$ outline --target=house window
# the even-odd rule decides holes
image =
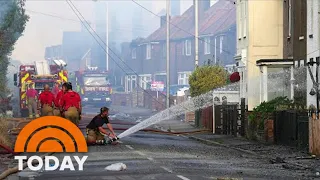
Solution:
[[[186,40],[185,43],[185,54],[186,56],[190,56],[191,54],[191,41],[190,40]]]
[[[136,79],[136,75],[128,75],[126,76],[125,77],[125,91],[128,92],[132,92],[132,90],[136,88],[136,82],[137,84]]]
[[[178,76],[178,85],[188,85],[189,83],[189,77],[191,73],[192,72],[181,72],[183,73],[179,73]]]
[[[291,37],[292,27],[292,7],[291,0],[288,0],[288,7],[289,5],[288,12],[288,36]]]
[[[225,37],[221,36],[220,39],[220,46],[219,44],[220,50],[220,55],[223,51],[223,38]]]
[[[132,75],[131,78],[131,84],[132,88],[130,89],[135,89],[136,87],[136,82],[137,84],[136,79],[136,75]]]
[[[140,78],[140,87],[145,90],[150,88],[151,79],[151,75],[141,75]]]
[[[167,51],[166,50],[166,44],[165,42],[162,46],[162,55],[165,59]]]
[[[206,37],[204,43],[204,50],[205,54],[210,54],[211,53],[210,50],[210,37]]]
[[[132,59],[136,59],[136,48],[133,48],[132,51]]]
[[[147,44],[146,49],[146,59],[151,59],[151,44]]]

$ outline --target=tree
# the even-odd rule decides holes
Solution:
[[[18,39],[22,34],[25,28],[26,23],[29,18],[25,13],[25,9],[24,8],[25,4],[25,0],[9,0],[7,1],[0,1],[0,85],[0,92],[4,93],[8,92],[7,85],[7,80],[6,76],[9,63],[9,57],[14,49],[14,45]]]
[[[191,96],[194,97],[210,91],[216,88],[226,85],[228,80],[228,73],[223,67],[214,65],[213,66],[209,65],[204,65],[206,66],[199,67],[193,72],[189,78],[190,90]]]

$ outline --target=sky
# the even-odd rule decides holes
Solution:
[[[44,60],[45,47],[59,45],[62,41],[62,36],[64,31],[80,31],[81,25],[76,16],[64,0],[26,0],[26,12],[30,17],[29,21],[26,26],[23,36],[18,39],[11,57],[22,62],[23,64],[37,61]],[[85,18],[89,21],[94,21],[94,2],[90,0],[78,0],[73,2]],[[151,10],[156,13],[165,8],[166,4],[166,0],[153,0]],[[185,0],[181,5],[182,12],[192,5],[192,0]],[[133,3],[129,0],[124,0],[120,3],[123,5],[128,4],[132,5]],[[129,25],[122,21],[121,27],[127,28]],[[128,22],[133,18],[128,17]]]

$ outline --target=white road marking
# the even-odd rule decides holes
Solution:
[[[147,155],[139,151],[137,151],[135,152],[142,156],[146,156]]]
[[[170,173],[174,172],[173,171],[165,167],[161,166],[161,168]]]
[[[151,157],[147,157],[148,160],[153,161],[155,160]]]
[[[129,145],[126,145],[126,147],[132,150],[135,149]]]
[[[183,180],[191,180],[181,175],[177,175],[177,177]]]

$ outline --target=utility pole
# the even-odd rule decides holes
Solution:
[[[195,11],[194,9],[195,15],[195,68],[199,67],[198,66],[198,37],[199,39],[198,30],[198,19],[199,21],[198,16],[198,0],[194,0],[194,5]],[[204,43],[206,43],[205,41]]]
[[[166,3],[166,12],[167,10],[166,17],[166,28],[167,32],[166,45],[166,61],[167,59],[166,66],[166,96],[166,108],[169,108],[170,106],[170,72],[170,38],[170,0],[167,0]]]
[[[106,47],[107,45],[106,50],[106,71],[110,70],[109,69],[109,1],[106,1],[106,14],[107,12],[106,17],[107,15],[106,20]]]

